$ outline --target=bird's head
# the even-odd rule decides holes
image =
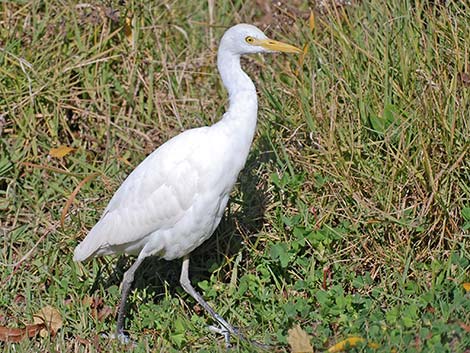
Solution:
[[[254,53],[273,52],[302,53],[302,50],[294,46],[270,39],[260,30],[255,26],[247,24],[238,24],[228,29],[224,34],[221,40],[220,48],[229,51],[233,54],[238,55]]]

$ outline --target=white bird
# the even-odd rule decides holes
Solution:
[[[117,335],[121,338],[126,337],[124,333],[125,304],[137,269],[144,259],[150,256],[157,256],[169,260],[183,257],[180,284],[213,318],[221,327],[216,331],[223,334],[228,346],[231,334],[243,338],[240,333],[212,309],[192,286],[188,277],[189,254],[211,236],[221,219],[232,189],[239,173],[245,164],[256,127],[258,106],[256,90],[252,81],[240,66],[240,55],[245,54],[271,52],[301,53],[301,50],[291,45],[269,39],[261,30],[250,24],[239,24],[227,29],[220,42],[216,63],[223,82],[229,94],[229,108],[220,121],[209,127],[203,127],[187,130],[169,140],[154,151],[128,176],[111,199],[100,219],[74,251],[74,261],[82,261],[98,256],[123,253],[137,255],[137,259],[124,275],[117,324]]]

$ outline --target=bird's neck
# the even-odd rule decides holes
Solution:
[[[229,51],[224,50],[222,45],[218,53],[218,60],[217,58],[218,69],[222,79],[223,83],[229,94],[229,99],[230,105],[228,111],[237,110],[239,105],[250,104],[254,105],[251,111],[253,111],[256,119],[257,109],[257,99],[255,86],[250,78],[242,69],[240,63],[240,56],[229,52]],[[249,103],[247,100],[248,97]]]
[[[235,55],[224,49],[223,43],[220,44],[218,56],[218,68],[224,85],[228,91],[229,95],[229,108],[220,121],[216,124],[218,129],[225,134],[227,143],[233,143],[233,149],[234,153],[227,157],[228,164],[227,171],[232,169],[234,179],[245,164],[254,135],[257,121],[257,111],[258,107],[256,91],[255,87],[252,81],[248,76],[240,67],[240,55]]]

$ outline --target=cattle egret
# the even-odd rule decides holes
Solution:
[[[123,253],[137,255],[137,259],[124,275],[117,321],[117,337],[126,338],[124,331],[125,305],[137,268],[148,256],[158,256],[168,261],[183,257],[180,281],[182,288],[198,302],[221,327],[214,330],[224,335],[228,346],[231,334],[243,339],[240,332],[215,312],[192,286],[188,277],[189,254],[211,236],[221,219],[232,189],[239,173],[245,164],[256,127],[258,106],[256,90],[252,81],[240,66],[240,56],[244,54],[274,52],[301,53],[301,50],[291,45],[269,39],[261,30],[250,24],[238,24],[227,30],[222,37],[218,50],[217,64],[223,83],[229,94],[229,108],[220,121],[209,127],[201,127],[185,131],[166,142],[149,155],[127,178],[113,196],[100,219],[74,251],[74,261],[82,261],[98,256]]]

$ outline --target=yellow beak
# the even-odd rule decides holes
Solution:
[[[282,42],[269,39],[259,40],[261,39],[256,39],[256,41],[252,44],[260,46],[268,50],[283,52],[290,53],[301,53],[304,52],[300,49],[292,45],[288,44]]]

